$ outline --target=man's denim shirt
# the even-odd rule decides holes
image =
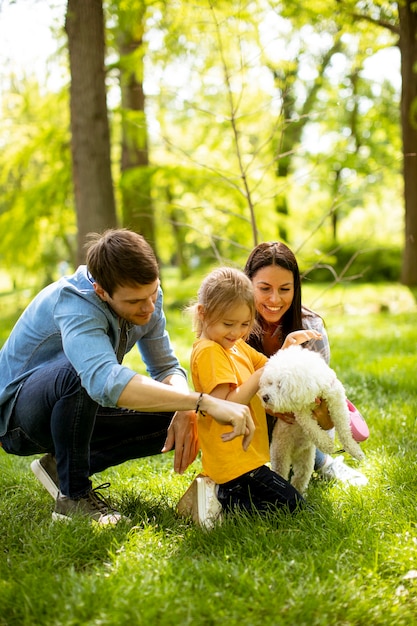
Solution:
[[[24,380],[33,372],[45,364],[65,355],[77,372],[89,396],[102,406],[116,407],[119,396],[136,372],[117,363],[116,353],[119,340],[119,318],[96,294],[86,266],[80,266],[73,275],[64,277],[42,290],[29,305],[20,317],[0,353],[0,436],[5,433],[15,399]],[[160,288],[150,322],[143,326],[129,325],[127,353],[136,342],[148,373],[154,379],[160,381],[173,374],[186,375],[174,353],[166,327],[166,321],[163,309],[163,294]]]

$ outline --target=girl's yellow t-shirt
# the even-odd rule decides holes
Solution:
[[[198,431],[199,441],[202,452],[202,461],[204,472],[217,483],[224,483],[269,462],[269,448],[266,415],[259,397],[255,395],[250,402],[249,406],[256,428],[254,436],[247,452],[242,449],[242,437],[238,437],[229,442],[222,442],[221,434],[231,430],[231,426],[221,425],[209,415],[198,415]],[[217,385],[227,383],[232,388],[240,386],[248,377],[267,362],[267,357],[246,344],[242,339],[238,340],[232,349],[226,350],[217,343],[206,339],[198,339],[193,346],[191,357],[191,372],[195,390],[209,394]]]

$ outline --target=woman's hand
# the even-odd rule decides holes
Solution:
[[[326,401],[317,397],[315,400],[317,407],[313,412],[313,416],[316,420],[320,427],[324,430],[330,430],[334,428],[334,424],[331,419]],[[278,419],[282,420],[288,424],[295,424],[295,418],[293,413],[273,413],[268,411],[269,414]]]
[[[313,411],[313,415],[320,427],[324,430],[330,430],[334,428],[334,424],[330,416],[328,406],[326,401],[320,398],[316,398],[315,401],[318,407]]]
[[[288,413],[290,412],[284,413],[272,413],[272,412],[268,410],[268,414],[272,415],[274,417],[283,421],[288,424],[294,424],[295,422],[295,418],[293,413]]]
[[[300,331],[294,331],[288,334],[283,344],[282,349],[286,349],[292,345],[299,345],[309,341],[313,339],[322,339],[322,334],[315,330],[302,330]]]

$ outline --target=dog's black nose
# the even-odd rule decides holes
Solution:
[[[265,394],[267,395],[263,395],[262,398],[262,399],[264,403],[268,403],[269,401],[269,395]]]

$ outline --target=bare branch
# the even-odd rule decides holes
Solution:
[[[238,108],[234,103],[233,95],[228,67],[225,57],[223,43],[218,22],[212,1],[210,7],[216,28],[217,37],[219,45],[219,49],[222,62],[224,75],[228,93],[231,115],[231,123],[236,151],[244,192],[241,192],[247,201],[249,207],[254,247],[258,244],[258,233],[253,200],[247,177],[247,172],[243,164],[242,154],[240,145],[239,134],[236,115]]]

